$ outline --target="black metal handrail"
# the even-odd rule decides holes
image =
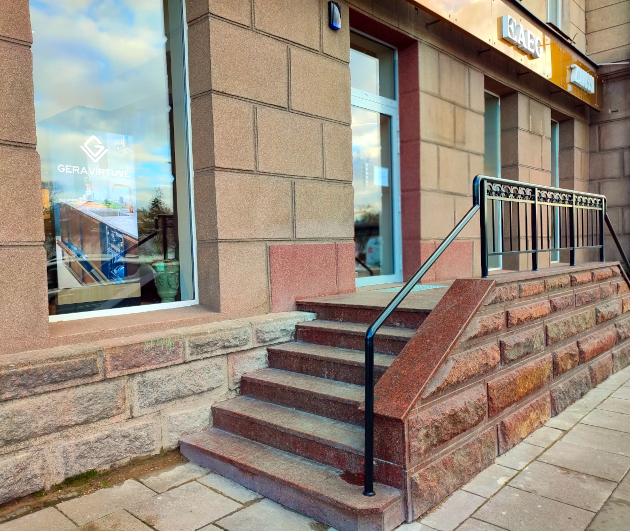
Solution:
[[[605,196],[524,183],[479,175],[473,181],[473,206],[413,276],[367,329],[365,339],[365,417],[364,496],[374,496],[374,337],[378,330],[469,222],[476,213],[480,210],[482,271],[484,277],[488,277],[488,256],[531,253],[534,270],[538,270],[538,252],[569,250],[571,258],[571,265],[575,265],[575,249],[600,248],[600,261],[604,261],[604,248],[603,225],[605,221],[627,269],[630,270],[630,263],[621,246],[606,212],[606,200]],[[489,251],[487,233],[486,204],[489,198],[492,202],[503,201],[510,203],[510,223],[513,216],[511,203],[523,204],[530,207],[532,214],[524,219],[526,228],[531,223],[531,239],[527,228],[525,240],[526,250],[520,250],[522,238],[520,212],[517,218],[517,231],[519,250],[513,251]],[[538,231],[538,223],[543,207],[572,209],[565,218],[565,246],[556,245],[558,239],[556,231],[551,247],[551,210],[546,210],[547,217],[540,218],[547,222],[547,246],[544,246],[544,230]],[[588,210],[596,211],[598,222],[596,235],[588,232],[589,223],[579,219],[576,213]],[[496,223],[493,227],[493,243],[495,240]],[[514,236],[510,224],[510,242]],[[493,220],[496,212],[493,208]]]

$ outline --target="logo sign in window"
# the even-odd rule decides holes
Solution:
[[[96,163],[105,155],[108,150],[103,146],[98,138],[94,135],[93,135],[80,147],[93,162]]]
[[[517,46],[521,50],[535,59],[540,58],[543,53],[543,44],[542,39],[534,34],[531,30],[524,28],[522,24],[518,24],[514,18],[509,15],[506,15],[501,18],[501,38],[512,44]]]
[[[590,74],[581,68],[577,64],[573,64],[569,67],[571,68],[570,83],[580,88],[589,94],[593,94],[595,91],[595,78]]]

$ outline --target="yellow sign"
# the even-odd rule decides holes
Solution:
[[[460,28],[507,56],[598,110],[602,110],[602,83],[596,74],[593,65],[537,19],[527,15],[522,11],[509,5],[510,0],[406,0],[421,7]],[[593,81],[585,84],[575,81],[584,79],[584,75],[575,76],[577,67],[587,76],[592,76]]]

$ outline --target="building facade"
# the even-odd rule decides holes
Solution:
[[[173,0],[85,2],[20,0],[0,6],[0,201],[5,215],[0,231],[0,434],[0,479],[0,502],[50,486],[68,476],[176,446],[179,437],[210,425],[210,404],[238,394],[241,373],[266,365],[266,345],[289,340],[296,322],[314,317],[296,310],[295,301],[408,280],[472,206],[472,181],[477,174],[607,195],[608,212],[626,250],[630,244],[630,2],[609,0],[493,0],[447,4],[425,0],[298,0]],[[459,236],[422,281],[431,282],[480,276],[480,228],[475,222]],[[489,264],[495,270],[527,270],[527,259],[507,257]],[[88,459],[81,451],[100,433],[104,440]],[[25,411],[45,411],[49,422],[34,414],[17,426],[15,416]],[[561,254],[548,253],[540,266],[566,261]]]

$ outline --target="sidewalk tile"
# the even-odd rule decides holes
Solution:
[[[461,490],[458,490],[430,512],[421,522],[426,525],[439,531],[451,531],[456,528],[482,505],[487,499]]]
[[[567,430],[571,428],[575,425],[587,414],[587,410],[571,410],[567,408],[567,410],[552,418],[545,424],[545,426],[562,430]]]
[[[509,451],[495,459],[495,463],[499,465],[517,470],[521,470],[537,457],[544,449],[540,447],[521,442]]]
[[[456,531],[503,531],[502,529],[492,524],[479,520],[472,518],[468,518]]]
[[[109,515],[93,522],[88,523],[76,530],[77,531],[150,531],[152,529],[125,511],[119,511]]]
[[[549,446],[564,434],[564,431],[553,428],[547,426],[543,426],[535,431],[524,440],[524,442],[532,445],[539,446],[545,448]]]
[[[564,531],[581,531],[585,529],[593,517],[593,513],[552,500],[507,486],[475,513],[475,518],[480,519],[512,531],[539,531],[543,530]]]
[[[563,441],[623,456],[630,457],[630,434],[598,427],[586,424],[580,424],[564,436]]]
[[[629,526],[630,518],[630,504],[624,501],[611,498],[594,518],[591,524],[588,528],[589,531],[627,531]]]
[[[613,454],[563,441],[559,441],[538,458],[539,461],[595,476],[613,481],[620,481],[630,467],[630,458]]]
[[[509,483],[510,487],[518,488],[522,490],[587,510],[595,512],[599,510],[610,495],[617,486],[615,482],[610,481],[550,465],[539,461],[534,461]]]
[[[187,463],[171,469],[150,474],[140,479],[142,483],[156,492],[161,493],[187,482],[203,476],[209,473],[208,470],[193,463]]]
[[[60,503],[57,508],[77,524],[82,525],[112,513],[129,507],[139,502],[155,496],[155,492],[134,480],[130,479],[120,485],[100,490],[91,494]]]
[[[198,480],[198,481],[216,491],[241,503],[246,503],[262,497],[260,495],[224,477],[217,474],[210,474]]]
[[[582,421],[583,424],[586,424],[623,432],[630,433],[630,416],[619,413],[612,412],[596,409],[587,415]]]
[[[468,483],[462,487],[462,490],[487,498],[493,495],[517,473],[517,470],[496,464],[492,464],[486,469],[480,473]]]
[[[621,387],[610,396],[613,398],[623,399],[626,400],[630,400],[630,386],[626,385],[625,385]]]
[[[207,525],[209,526],[205,526],[198,531],[222,531],[220,528],[212,524]]]
[[[395,531],[436,531],[436,530],[420,523],[416,521],[408,524],[403,524],[395,529]]]
[[[630,503],[630,473],[628,473],[618,486],[612,495],[611,498],[625,501]]]
[[[128,509],[133,515],[159,531],[194,531],[240,508],[241,505],[223,496],[196,482],[192,482],[181,486],[132,507]]]
[[[228,531],[260,531],[269,529],[275,531],[313,531],[316,521],[303,515],[292,511],[268,499],[265,499],[216,522],[218,526]]]
[[[609,398],[603,402],[596,408],[603,410],[630,415],[630,401],[613,398]]]
[[[0,531],[58,531],[77,530],[76,525],[54,508],[50,507],[17,519],[5,523],[0,525]]]

